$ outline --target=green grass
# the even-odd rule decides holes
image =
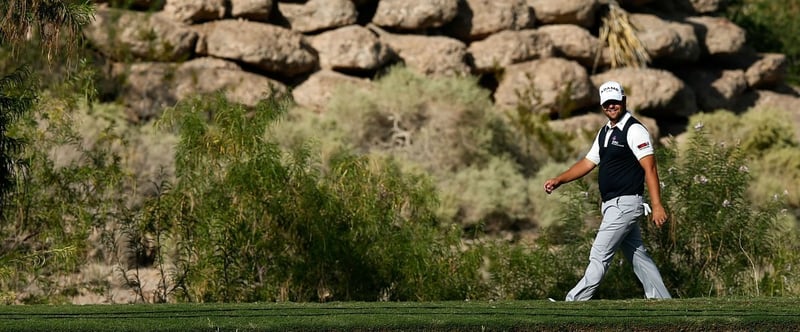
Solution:
[[[584,330],[710,331],[751,330],[794,331],[800,329],[800,298],[704,298],[663,301],[631,300],[620,301],[596,300],[582,303],[538,301],[466,302],[395,302],[280,303],[218,304],[110,305],[50,305],[10,306],[0,307],[0,330],[7,331],[273,331],[277,330],[306,331],[334,330],[341,331],[407,331],[411,330],[438,331],[541,331]]]

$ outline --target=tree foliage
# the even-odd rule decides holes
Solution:
[[[54,230],[79,232],[84,228],[70,229],[61,225],[60,218],[36,221],[29,219],[33,214],[27,214],[15,209],[23,206],[10,206],[8,196],[12,193],[22,177],[26,186],[30,183],[33,171],[26,168],[33,161],[23,158],[25,142],[13,133],[18,121],[26,117],[39,101],[39,91],[37,79],[23,61],[13,60],[17,50],[31,44],[39,44],[49,60],[64,44],[69,54],[78,46],[77,40],[83,26],[89,23],[93,10],[90,0],[70,1],[46,0],[8,0],[0,2],[0,49],[11,50],[11,69],[0,65],[0,220],[0,238],[3,242],[0,251],[0,300],[14,302],[13,290],[23,284],[27,284],[46,275],[50,272],[64,268],[63,264],[51,264],[53,258],[63,263],[76,257],[70,245],[60,246],[70,241],[70,237],[57,236],[48,241],[46,237]],[[23,200],[26,192],[22,190],[12,198],[18,202]]]
[[[42,43],[44,52],[50,55],[65,44],[68,50],[73,50],[80,45],[76,42],[81,33],[83,27],[90,22],[93,17],[93,6],[90,0],[7,0],[0,3],[0,46],[13,48],[17,48],[31,42],[33,33]]]
[[[761,52],[773,52],[786,54],[788,62],[788,81],[794,84],[800,84],[800,21],[796,18],[800,16],[800,4],[795,0],[733,0],[729,5],[726,14],[735,23],[748,31],[748,43]]]

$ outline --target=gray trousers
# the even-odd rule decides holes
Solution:
[[[634,271],[644,288],[645,296],[649,299],[665,299],[671,297],[663,282],[659,270],[647,252],[643,244],[639,223],[639,218],[644,214],[643,197],[636,195],[618,197],[602,203],[603,219],[591,249],[588,266],[583,277],[571,291],[566,295],[566,301],[583,301],[591,299],[607,271],[617,249],[621,248],[627,260],[632,263]]]

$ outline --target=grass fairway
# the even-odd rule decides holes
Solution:
[[[662,301],[632,300],[621,301],[597,300],[581,303],[539,301],[477,302],[417,302],[385,303],[381,302],[291,303],[201,304],[49,306],[41,305],[0,307],[0,330],[7,331],[291,331],[351,330],[388,331],[544,331],[585,330],[652,331],[800,331],[800,298],[759,298],[749,299],[707,298]]]

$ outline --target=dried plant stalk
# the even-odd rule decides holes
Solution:
[[[608,14],[602,20],[602,25],[600,31],[600,35],[601,45],[608,45],[611,52],[611,67],[613,68],[630,66],[644,69],[651,60],[646,48],[638,37],[636,27],[631,24],[627,12],[619,6],[616,1],[610,1]],[[601,53],[597,52],[598,59]]]

